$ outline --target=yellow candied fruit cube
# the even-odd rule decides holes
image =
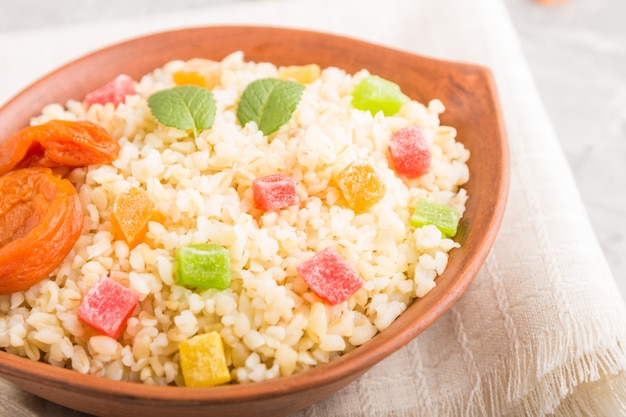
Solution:
[[[220,335],[217,332],[213,331],[208,333],[195,336],[179,344],[180,358],[180,363],[186,386],[191,387],[209,387],[230,382],[231,378],[226,362],[222,340]]]
[[[172,74],[173,79],[176,85],[193,85],[206,88],[211,89],[221,84],[221,67],[219,62],[197,58],[187,61],[182,69]]]
[[[288,80],[290,79],[303,84],[307,84],[312,82],[318,79],[321,72],[321,68],[316,64],[309,64],[309,65],[281,67],[279,70],[278,77],[284,80]]]
[[[337,178],[337,182],[342,193],[349,206],[357,213],[361,213],[365,212],[384,197],[386,190],[385,184],[372,165],[364,161],[355,161],[342,171]]]

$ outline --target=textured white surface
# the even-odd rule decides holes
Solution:
[[[505,0],[544,105],[554,127],[575,178],[591,222],[620,289],[622,297],[626,298],[626,26],[623,21],[626,16],[626,1],[600,0],[589,1],[575,0],[553,6],[539,6],[531,0]]]
[[[425,0],[419,3],[395,1],[413,13],[396,14],[370,1],[376,13],[360,10],[359,18],[366,29],[350,23],[346,10],[324,21],[315,15],[307,16],[292,7],[281,11],[259,6],[256,11],[273,10],[275,15],[259,13],[249,20],[317,26],[339,32],[348,31],[356,35],[443,58],[466,59],[490,65],[495,72],[502,96],[513,156],[511,202],[497,245],[474,285],[455,307],[417,340],[334,397],[301,413],[310,416],[383,415],[415,416],[438,407],[442,415],[457,415],[459,405],[470,415],[499,415],[492,412],[527,407],[525,415],[538,415],[556,405],[560,395],[574,389],[575,381],[599,379],[606,370],[624,369],[624,355],[614,343],[623,333],[624,315],[604,259],[595,242],[594,230],[621,284],[623,280],[624,245],[624,169],[619,156],[624,156],[624,33],[613,17],[622,4],[603,0],[591,4],[577,0],[565,5],[544,7],[522,0],[505,2],[521,34],[521,42],[548,112],[535,94],[533,82],[518,51],[517,41],[497,0],[475,2]],[[62,62],[118,37],[134,34],[129,21],[117,21],[110,24],[88,25],[14,34],[26,46],[43,45],[39,53],[41,65],[13,66],[10,60],[0,60],[0,75],[28,82],[50,69],[45,66]],[[0,394],[2,416],[78,415],[4,386]],[[17,2],[0,5],[0,17],[7,11],[24,17],[22,29],[53,21],[68,23],[57,1],[37,24],[33,3],[43,8],[47,2]],[[124,3],[110,0],[102,14],[86,8],[81,1],[66,1],[79,19],[87,19],[90,14],[112,19],[111,10]],[[143,27],[163,27],[197,22],[201,15],[175,13],[168,17],[162,16]],[[89,39],[76,39],[77,44],[65,52],[51,42],[82,31],[90,33]],[[575,391],[578,397],[607,402],[600,394],[611,393],[609,379],[592,396],[585,392],[593,383]],[[418,14],[450,16],[446,32],[437,26],[440,22]],[[125,10],[146,11],[148,2],[127,2]],[[162,11],[172,10],[172,4],[155,0],[148,4]],[[17,91],[24,85],[3,85],[0,96]],[[591,353],[609,352],[599,369]],[[207,19],[236,19],[224,9]],[[593,230],[579,201],[577,189],[585,199]],[[13,51],[15,55],[33,63],[30,51]],[[592,26],[590,16],[604,16],[605,23]],[[564,376],[560,364],[579,365]],[[8,27],[21,19],[2,19],[0,27]],[[508,385],[508,398],[494,394]],[[431,35],[426,39],[414,39],[412,33]],[[564,160],[555,131],[569,160]],[[116,30],[115,36],[101,32],[107,28]],[[425,27],[413,28],[415,19]],[[401,372],[409,364],[413,372]],[[562,383],[555,393],[553,383]]]

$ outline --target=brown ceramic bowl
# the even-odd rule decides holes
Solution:
[[[204,27],[154,34],[112,46],[76,60],[34,83],[0,109],[0,140],[27,124],[30,117],[39,113],[45,104],[79,98],[123,72],[138,77],[171,60],[201,57],[219,60],[235,50],[243,50],[247,60],[271,62],[278,65],[317,63],[321,66],[338,66],[352,73],[365,68],[400,85],[408,96],[423,102],[439,97],[447,107],[441,122],[456,127],[459,139],[471,151],[467,209],[456,238],[463,247],[452,251],[446,271],[438,280],[437,286],[426,296],[413,304],[388,328],[364,345],[332,362],[296,375],[259,383],[196,389],[177,387],[158,387],[113,381],[83,374],[0,352],[0,376],[26,391],[67,407],[99,416],[119,415],[184,416],[229,416],[251,414],[257,417],[287,415],[322,400],[356,379],[377,363],[408,343],[438,318],[461,296],[481,267],[496,237],[504,211],[509,181],[508,150],[498,100],[490,71],[482,67],[427,58],[348,38],[307,31],[261,27]]]

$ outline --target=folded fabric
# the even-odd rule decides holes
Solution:
[[[92,50],[129,37],[177,27],[216,24],[265,24],[314,29],[346,35],[429,56],[484,65],[492,69],[501,100],[510,147],[511,167],[511,187],[505,218],[495,245],[479,275],[457,303],[414,341],[369,371],[364,376],[331,397],[300,412],[293,417],[400,416],[613,416],[626,415],[626,310],[581,203],[575,183],[551,125],[543,109],[523,57],[517,38],[502,1],[424,0],[343,0],[295,0],[241,3],[153,17],[124,20],[0,36],[0,70],[4,79],[0,92],[2,101],[48,70]],[[7,404],[0,406],[1,415],[62,415],[68,411],[50,404],[30,408],[26,405],[34,397],[20,394],[5,396]]]

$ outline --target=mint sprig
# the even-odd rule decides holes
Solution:
[[[195,138],[202,131],[211,128],[214,122],[216,113],[216,104],[212,92],[204,88],[195,86],[187,85],[189,86],[180,86],[157,92],[151,95],[148,100],[148,105],[156,119],[161,123],[167,126],[187,131],[192,131]]]
[[[237,110],[237,118],[242,126],[252,121],[256,123],[259,129],[265,135],[269,135],[277,130],[283,125],[289,121],[301,98],[305,86],[293,81],[283,80],[272,78],[266,78],[254,81],[249,84],[244,91],[240,99]]]

